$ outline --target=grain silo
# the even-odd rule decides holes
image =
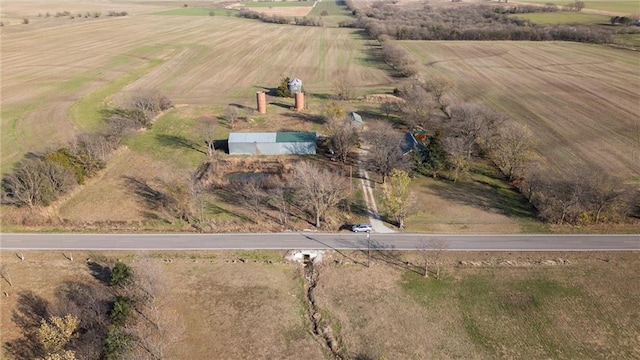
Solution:
[[[297,78],[294,78],[290,80],[288,84],[288,88],[292,95],[297,93],[301,93],[303,91],[302,88],[302,82],[301,80]]]
[[[257,111],[262,114],[266,113],[266,93],[263,91],[258,91],[256,95],[257,97]]]

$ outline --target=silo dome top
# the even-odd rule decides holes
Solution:
[[[288,86],[289,89],[292,94],[302,92],[302,82],[301,80],[297,78],[294,78],[289,81]]]

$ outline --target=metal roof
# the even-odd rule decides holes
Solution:
[[[362,118],[359,114],[355,112],[352,112],[348,115],[350,115],[353,121],[361,125],[365,124],[364,123]]]
[[[263,132],[259,133],[249,132],[243,133],[239,132],[229,133],[229,143],[252,143],[256,142],[261,143],[272,143],[276,142],[276,133],[265,133]]]
[[[271,143],[294,142],[316,142],[316,132],[266,132],[262,133],[252,132],[234,132],[229,134],[229,143]]]
[[[316,132],[278,132],[276,136],[276,142],[314,142],[315,144],[316,138]]]

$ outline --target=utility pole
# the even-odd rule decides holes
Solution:
[[[370,237],[370,233],[371,232],[367,231],[367,254],[368,258],[367,263],[367,267],[370,267],[371,258],[371,254]]]

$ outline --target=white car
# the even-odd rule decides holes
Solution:
[[[372,230],[372,228],[370,224],[356,224],[358,225],[353,225],[351,229],[354,232],[371,232]]]

